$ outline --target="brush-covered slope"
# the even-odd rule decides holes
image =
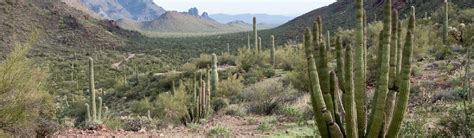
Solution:
[[[37,56],[48,57],[61,57],[57,55],[66,56],[71,53],[65,51],[84,51],[88,52],[94,48],[115,48],[125,46],[128,36],[137,36],[140,34],[121,30],[113,22],[109,21],[98,20],[86,14],[68,6],[59,0],[0,0],[0,46],[2,47],[0,52],[3,58],[10,49],[17,43],[25,40],[33,32],[39,32],[39,38],[31,53]]]
[[[187,14],[177,12],[173,11],[169,11],[162,15],[159,19],[151,21],[138,22],[130,20],[118,20],[119,25],[125,29],[135,30],[140,31],[157,32],[166,33],[212,33],[233,32],[243,31],[247,29],[239,26],[233,26],[219,23],[215,21],[211,20],[198,16],[194,16]]]
[[[101,17],[108,19],[114,20],[123,19],[127,19],[139,21],[148,21],[158,19],[162,14],[166,12],[163,8],[157,5],[151,0],[63,0],[69,5],[76,8],[84,11],[87,10]]]
[[[262,32],[262,34],[267,35],[275,34],[281,38],[288,39],[295,38],[296,36],[300,36],[300,38],[305,27],[311,27],[313,22],[317,18],[315,17],[321,16],[323,20],[323,24],[324,28],[331,31],[335,31],[339,27],[347,29],[355,27],[355,8],[353,4],[354,0],[339,0],[339,1],[324,7],[319,8],[298,17],[278,27],[273,29],[266,32]],[[393,0],[394,5],[394,9],[398,10],[401,18],[405,18],[404,14],[405,16],[409,11],[409,6],[416,6],[417,17],[423,17],[425,12],[429,15],[433,12],[441,7],[444,1],[445,0]],[[381,20],[383,15],[382,12],[383,5],[382,4],[384,0],[367,0],[365,4],[365,8],[367,12],[367,21],[372,22],[375,20]],[[470,8],[474,7],[474,0],[449,0],[449,2],[454,4],[461,8]]]

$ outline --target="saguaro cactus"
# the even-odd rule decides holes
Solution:
[[[271,61],[270,62],[273,67],[275,66],[275,39],[274,41],[275,38],[272,34],[271,37],[271,42],[272,48],[271,46],[270,56],[271,58],[270,59]]]
[[[215,96],[217,94],[218,88],[218,80],[217,63],[217,56],[214,54],[212,54],[212,63],[211,74],[210,78],[211,76],[210,82],[211,80],[211,95]]]
[[[254,15],[253,20],[253,27],[254,39],[255,43],[254,41],[255,49],[255,53],[256,53],[260,52],[258,50],[258,34],[257,29],[256,18]]]
[[[94,62],[92,58],[90,56],[89,59],[89,86],[90,96],[90,100],[92,111],[92,119],[94,122],[97,118],[96,109],[96,101],[95,92],[94,75]]]
[[[448,0],[445,0],[444,3],[444,11],[443,28],[443,36],[442,34],[443,39],[443,43],[446,45],[448,45],[448,37],[449,25],[448,21],[449,23],[449,7]]]
[[[258,43],[259,41],[258,45],[258,49],[259,53],[263,52],[262,49],[262,41],[261,37],[258,37]]]
[[[391,0],[386,0],[384,12],[384,29],[381,34],[379,48],[377,55],[377,76],[374,96],[372,102],[368,124],[363,119],[367,117],[366,102],[365,95],[362,95],[364,100],[357,99],[357,83],[361,86],[366,86],[363,72],[366,72],[363,55],[364,50],[363,43],[364,34],[362,28],[363,21],[359,22],[356,32],[355,55],[352,54],[352,46],[345,44],[345,53],[340,37],[337,37],[336,44],[336,63],[337,61],[336,74],[332,71],[329,80],[329,86],[322,81],[326,81],[322,75],[328,72],[324,67],[324,63],[327,56],[323,51],[324,47],[319,47],[319,59],[321,67],[318,68],[313,56],[316,45],[313,39],[309,28],[305,29],[305,40],[304,42],[306,57],[308,64],[308,72],[309,78],[311,99],[319,132],[322,137],[397,137],[406,108],[409,96],[410,72],[412,47],[414,43],[413,35],[414,29],[414,7],[409,23],[407,36],[403,52],[399,51],[400,47],[398,36],[400,26],[394,17],[395,22],[392,29],[392,11]],[[391,119],[385,118],[386,117],[387,95],[389,89],[399,93]],[[339,82],[339,88],[342,92],[344,109],[339,110],[337,104],[336,82]],[[324,93],[323,87],[329,87],[333,103],[328,102],[323,95]],[[399,57],[397,57],[399,53],[404,53],[400,58],[402,59],[401,72],[397,73],[397,69]],[[345,120],[337,118],[339,114],[344,113],[345,109]],[[362,0],[357,0],[357,10],[362,8],[361,4]],[[359,91],[359,94],[366,94],[365,87]],[[316,22],[314,30],[322,30]],[[342,125],[345,125],[345,130],[340,129]],[[386,126],[388,126],[388,130],[384,131]],[[392,31],[397,31],[392,35]],[[333,104],[333,108],[328,105]],[[356,68],[359,66],[360,71]],[[334,114],[335,118],[330,115]],[[398,41],[392,43],[390,41]],[[358,116],[362,112],[362,116]],[[361,121],[357,119],[363,118]],[[399,74],[398,76],[393,74]],[[338,80],[336,81],[336,75]]]

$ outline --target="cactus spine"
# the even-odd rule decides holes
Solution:
[[[90,56],[89,59],[89,83],[90,99],[92,111],[92,121],[96,121],[97,117],[96,110],[96,99],[95,92],[94,75],[94,62],[92,58]]]
[[[271,43],[272,47],[270,53],[271,58],[270,59],[271,61],[270,62],[273,67],[275,67],[275,39],[274,41],[275,38],[272,34],[271,36]]]
[[[410,88],[411,61],[413,45],[416,43],[414,43],[415,19],[415,9],[416,8],[412,7],[412,13],[409,20],[408,26],[408,30],[407,32],[405,45],[403,49],[403,53],[401,73],[399,77],[400,82],[399,85],[399,96],[396,101],[395,108],[393,115],[391,119],[390,125],[386,136],[390,138],[391,137],[398,137],[398,135],[403,118],[404,114],[405,114],[407,105],[408,103]]]
[[[260,52],[258,50],[258,34],[257,29],[256,18],[254,15],[253,20],[253,27],[254,39],[255,43],[254,41],[255,49],[255,53],[256,53]]]
[[[448,0],[445,0],[444,3],[444,12],[443,27],[443,43],[446,45],[448,45],[448,34],[449,28],[448,30],[449,26],[449,7]]]

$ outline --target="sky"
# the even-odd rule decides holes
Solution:
[[[282,15],[295,17],[320,7],[326,6],[336,1],[337,0],[153,0],[156,4],[162,7],[166,10],[171,11],[186,11],[192,7],[197,7],[200,13],[204,12],[208,12],[210,14],[214,14],[221,13],[228,14],[261,13],[276,15]]]

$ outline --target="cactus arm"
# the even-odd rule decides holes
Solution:
[[[412,15],[410,16],[407,35],[403,53],[402,62],[402,68],[400,76],[400,93],[398,98],[396,102],[396,107],[395,107],[393,116],[386,136],[389,138],[394,137],[398,137],[399,132],[400,128],[406,109],[408,103],[410,88],[411,61],[412,54],[414,45],[415,16],[415,9],[416,8],[412,7]]]
[[[365,49],[364,42],[364,17],[363,0],[356,0],[355,6],[356,10],[356,28],[355,35],[356,39],[354,63],[354,92],[356,111],[357,115],[353,117],[357,117],[357,122],[358,134],[362,137],[365,135],[366,121],[367,120],[366,115],[367,113],[365,105],[366,98],[365,91],[365,69],[364,62],[365,64],[364,53]]]
[[[378,73],[375,93],[377,94],[377,97],[374,97],[375,101],[372,107],[373,107],[371,116],[373,121],[368,125],[367,137],[377,137],[379,134],[382,127],[383,122],[384,118],[384,113],[386,101],[385,100],[387,96],[389,79],[389,72],[390,50],[391,26],[391,22],[392,0],[385,0],[384,18],[384,22],[383,41],[382,46],[380,51],[379,49],[380,55],[380,62],[379,69]]]
[[[354,97],[355,97],[354,93],[354,89],[353,68],[353,57],[351,45],[346,47],[345,64],[345,72],[344,76],[345,80],[345,90],[343,94],[344,106],[344,108],[346,112],[345,116],[346,126],[346,134],[348,138],[357,138],[358,131],[357,130],[357,123],[356,125],[357,118],[355,109],[355,105]]]
[[[98,105],[99,103],[98,108],[98,114],[97,115],[99,123],[100,122],[102,118],[102,106],[103,102],[101,97],[98,97]]]
[[[88,121],[92,121],[91,117],[90,108],[89,104],[87,103],[85,103],[86,109],[86,120]]]
[[[311,86],[310,87],[310,92],[313,110],[315,113],[315,117],[319,132],[320,132],[321,137],[329,137],[329,134],[327,125],[323,117],[323,115],[320,109],[325,108],[325,104],[324,101],[319,84],[319,79],[317,74],[315,61],[312,54],[313,44],[312,36],[309,28],[306,28],[305,31],[304,40],[304,44],[306,56],[306,58],[309,70],[308,71]]]
[[[337,66],[336,69],[336,73],[338,80],[339,87],[343,93],[345,91],[344,86],[345,88],[344,69],[344,51],[341,40],[340,36],[339,35],[336,39],[336,62]]]
[[[397,59],[396,76],[400,76],[401,66],[403,50],[403,46],[401,42],[401,33],[402,35],[401,21],[398,21],[397,24],[397,45],[398,43],[397,48],[398,48]],[[396,82],[396,86],[399,87],[398,82],[399,81],[397,78]],[[399,78],[401,77],[396,77]]]
[[[338,87],[336,75],[334,71],[331,71],[330,76],[330,83],[331,87],[330,87],[333,100],[334,104],[334,110],[335,117],[334,119],[338,126],[343,126],[342,112],[343,111],[339,108],[343,106],[341,101],[340,96],[339,89],[337,89]],[[340,127],[340,131],[343,132],[345,132],[344,127]],[[344,133],[343,134],[344,136]]]
[[[326,45],[325,47],[324,43],[320,43],[319,52],[320,57],[319,61],[320,65],[318,72],[319,80],[320,84],[324,99],[325,102],[329,112],[332,116],[332,117],[336,117],[334,115],[334,106],[330,90],[330,78],[328,69],[327,54]]]

